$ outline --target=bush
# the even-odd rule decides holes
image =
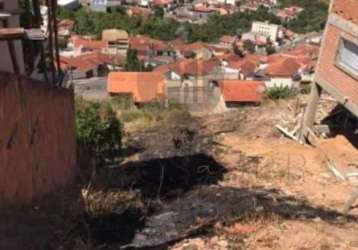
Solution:
[[[113,96],[111,101],[112,107],[116,110],[126,110],[130,109],[134,107],[133,100],[133,98],[131,94],[121,94]]]
[[[93,103],[87,102],[82,99],[76,99],[76,116],[77,138],[78,145],[95,157],[97,165],[102,165],[107,161],[112,161],[120,154],[122,134],[122,126],[111,106],[107,104]]]
[[[271,99],[275,100],[282,99],[288,99],[297,96],[298,92],[297,90],[293,88],[289,88],[288,86],[282,87],[284,86],[275,86],[266,90],[266,96]]]

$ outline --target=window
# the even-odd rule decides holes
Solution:
[[[356,78],[357,76],[358,78],[358,44],[356,44],[348,40],[342,38],[341,42],[337,56],[337,64],[342,70]]]

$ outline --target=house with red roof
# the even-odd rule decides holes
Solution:
[[[135,104],[142,104],[158,100],[165,98],[166,94],[165,79],[162,73],[156,72],[112,72],[108,75],[107,84],[107,92],[111,95],[131,95]]]
[[[69,72],[70,78],[73,79],[78,79],[89,78],[97,76],[104,76],[108,73],[108,69],[107,65],[112,64],[112,59],[107,55],[102,54],[98,52],[92,52],[88,53],[82,54],[78,56],[70,56],[68,57],[64,56],[60,56],[60,65],[62,70]]]
[[[145,19],[149,19],[149,18],[152,14],[152,13],[151,9],[142,7],[133,6],[127,9],[127,14],[130,16],[141,16]]]
[[[302,66],[295,58],[285,57],[278,57],[271,62],[269,62],[265,70],[266,77],[265,82],[267,88],[278,87],[284,87],[295,88],[299,87],[300,80],[299,76],[300,70]]]
[[[168,98],[175,101],[183,103],[194,101],[193,98],[205,99],[205,95],[207,95],[206,89],[215,85],[222,78],[220,68],[220,62],[216,59],[205,60],[197,59],[177,59],[175,62],[157,67],[153,71],[161,74],[166,77],[166,82]]]
[[[150,1],[149,5],[151,6],[149,7],[159,6],[157,7],[168,8],[174,3],[174,0],[152,0],[153,1]]]
[[[153,39],[148,36],[144,35],[138,35],[129,38],[129,48],[137,50],[138,58],[145,62],[149,62],[151,58],[151,57],[162,56],[171,56],[175,54],[174,50],[170,44],[160,40]]]
[[[278,11],[277,11],[276,15],[282,22],[286,22],[291,20],[297,18],[297,17],[303,10],[303,8],[296,6],[292,6],[285,8]]]
[[[107,42],[102,40],[94,40],[86,39],[78,35],[72,35],[69,42],[70,42],[70,46],[68,47],[79,48],[80,48],[84,50],[103,50],[107,48]]]
[[[261,103],[264,95],[265,89],[265,83],[261,81],[234,80],[221,80],[219,86],[221,91],[227,107],[236,107],[237,105],[248,104],[257,104]]]
[[[253,80],[255,76],[256,71],[259,69],[261,62],[261,57],[258,55],[252,54],[248,54],[243,57],[243,58],[232,54],[231,56],[228,56],[221,59],[221,64],[223,75],[225,79],[232,79],[249,80]]]
[[[225,35],[220,38],[219,43],[220,45],[226,47],[233,48],[233,47],[237,40],[237,37],[235,36]]]
[[[57,25],[58,31],[58,36],[61,38],[68,38],[70,36],[74,29],[75,23],[73,20],[68,19],[65,19],[58,21]]]

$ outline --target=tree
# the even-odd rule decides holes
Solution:
[[[154,15],[156,18],[163,19],[164,15],[164,9],[162,7],[156,6],[153,8]]]
[[[137,50],[133,49],[128,49],[127,51],[127,55],[126,59],[125,68],[126,71],[141,71],[141,64],[138,58],[137,54]]]
[[[88,102],[80,98],[76,99],[76,120],[77,142],[80,148],[85,151],[96,159],[96,165],[103,165],[106,161],[115,159],[119,155],[121,147],[122,131],[122,125],[117,118],[115,113],[111,106],[107,104],[95,103]]]
[[[255,46],[254,42],[253,42],[250,40],[247,40],[243,41],[243,46],[244,50],[248,51],[252,53],[256,52],[255,51]]]
[[[272,45],[267,45],[266,48],[266,53],[269,55],[273,54],[277,51],[276,50]]]

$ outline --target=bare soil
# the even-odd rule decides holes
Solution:
[[[358,203],[354,204],[348,217],[341,213],[342,207],[355,187],[336,178],[327,168],[325,155],[320,149],[298,143],[285,138],[275,129],[275,125],[290,112],[293,101],[268,102],[260,107],[247,107],[228,113],[195,117],[187,115],[169,116],[154,123],[144,129],[127,128],[125,147],[120,164],[96,171],[89,183],[83,176],[90,176],[84,168],[78,185],[71,190],[51,196],[29,207],[12,209],[4,208],[0,216],[0,249],[54,249],[58,250],[111,249],[171,249],[176,250],[215,249],[219,250],[230,249],[348,249],[358,249]],[[356,158],[357,147],[347,144],[347,140],[333,139],[334,143],[322,142],[327,148],[350,164]],[[337,152],[349,147],[343,154]]]

